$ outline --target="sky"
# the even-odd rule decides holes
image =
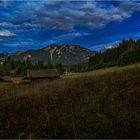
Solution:
[[[140,37],[140,30],[138,27],[140,24],[140,1],[128,1],[130,0],[117,1],[119,0],[113,1],[108,0],[104,1],[96,1],[92,0],[88,1],[83,0],[79,1],[75,1],[45,0],[0,0],[0,52],[8,51],[9,52],[21,51],[32,49],[36,49],[44,47],[50,44],[77,44],[90,49],[94,50],[98,50],[106,48],[119,43],[123,38],[127,38],[131,36],[136,39]]]

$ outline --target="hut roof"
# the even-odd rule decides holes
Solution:
[[[47,69],[45,70],[28,70],[27,73],[27,78],[49,78],[58,77],[59,75],[57,70],[55,69]]]

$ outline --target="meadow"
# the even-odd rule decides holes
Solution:
[[[71,138],[132,138],[140,138],[140,69],[140,64],[123,67],[115,67],[104,69],[78,74],[66,74],[57,80],[51,81],[37,81],[30,84],[1,84],[0,89],[0,138]]]

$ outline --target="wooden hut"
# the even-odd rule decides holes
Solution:
[[[54,79],[59,78],[59,75],[57,70],[55,69],[47,69],[45,70],[27,70],[27,75],[24,79],[23,77],[23,80],[30,80],[33,81],[31,80],[44,79]]]

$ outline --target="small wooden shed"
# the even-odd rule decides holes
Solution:
[[[40,79],[52,79],[59,78],[59,74],[57,70],[58,69],[48,69],[44,70],[27,70],[27,75],[24,79],[23,77],[23,81],[25,79],[33,80]]]

